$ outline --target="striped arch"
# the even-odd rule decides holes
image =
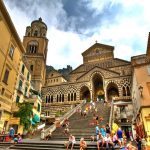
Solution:
[[[92,82],[93,78],[96,74],[99,74],[102,78],[103,82],[104,80],[104,76],[100,71],[96,71],[92,73],[90,77],[90,81]]]
[[[90,87],[86,84],[82,84],[79,89],[80,89],[79,94],[79,99],[82,100],[87,99],[85,100],[90,99],[91,99]]]
[[[121,88],[118,83],[119,82],[112,80],[110,80],[106,83],[105,88],[106,86],[105,90],[107,98],[107,100],[111,100],[110,101],[114,98],[112,97],[119,97],[121,92]]]

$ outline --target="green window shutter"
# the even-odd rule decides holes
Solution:
[[[16,103],[19,103],[20,98],[17,94],[16,101]]]
[[[38,107],[37,111],[40,112],[40,104],[38,102]]]

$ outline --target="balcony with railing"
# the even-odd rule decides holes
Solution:
[[[130,96],[122,96],[118,97],[113,97],[113,100],[116,101],[122,100],[126,101],[127,100],[131,100],[133,98]]]
[[[17,91],[21,93],[22,95],[24,91],[24,90],[22,86],[18,86],[17,89]]]

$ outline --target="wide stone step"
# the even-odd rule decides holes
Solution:
[[[53,143],[49,144],[45,143],[46,144],[34,143],[23,143],[21,144],[17,144],[10,147],[10,149],[20,149],[18,148],[23,149],[29,149],[30,147],[31,150],[34,149],[38,149],[36,148],[41,149],[49,149],[47,148],[51,149],[55,149],[53,148],[58,149],[64,149],[65,148],[64,144],[60,143],[55,143],[51,144]],[[93,145],[89,144],[88,147],[91,148],[95,148],[96,146],[96,144],[91,144]],[[74,145],[74,149],[78,149],[79,147],[79,143],[78,143]]]
[[[18,149],[22,150],[20,149],[29,150],[63,150],[67,148],[63,145],[65,144],[59,143],[48,143],[50,144],[46,143],[41,143],[43,144],[39,143],[21,143],[23,144],[19,144],[13,145],[9,148],[12,149]],[[96,143],[88,143],[87,146],[87,150],[96,150],[97,148]],[[79,143],[78,143],[74,145],[74,149],[79,149]]]

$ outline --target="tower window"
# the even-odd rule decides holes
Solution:
[[[31,65],[30,68],[31,71],[33,71],[33,65]]]
[[[31,41],[28,46],[29,52],[30,53],[37,53],[38,47],[38,42],[36,41]]]
[[[36,30],[35,29],[34,36],[38,36],[38,31]]]
[[[32,33],[28,32],[28,36],[32,35],[30,34]]]

